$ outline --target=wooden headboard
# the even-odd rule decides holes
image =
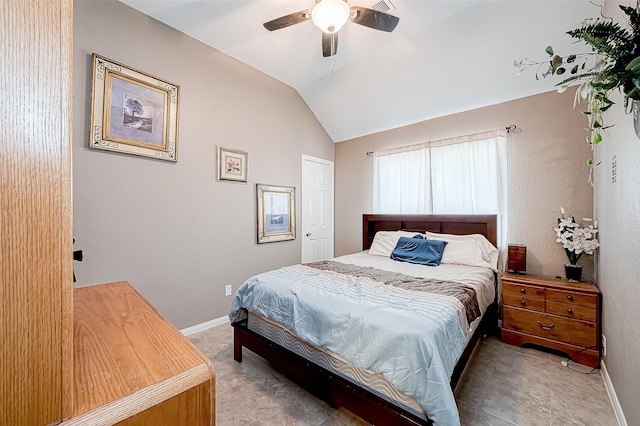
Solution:
[[[472,234],[482,234],[495,246],[497,246],[497,215],[396,215],[374,214],[363,214],[363,250],[369,250],[377,231],[393,231],[398,230],[423,231],[461,235]]]

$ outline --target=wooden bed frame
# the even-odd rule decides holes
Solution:
[[[444,233],[457,235],[478,234],[484,235],[493,245],[497,247],[497,215],[399,215],[363,214],[363,250],[369,250],[376,232],[381,231],[407,230],[412,231]]]
[[[231,324],[234,328],[234,360],[242,363],[242,348],[245,347],[270,362],[273,368],[317,397],[336,407],[343,407],[370,423],[385,425],[429,425],[433,423],[429,420],[425,420],[404,408],[385,399],[368,389],[359,386],[325,369],[247,328],[247,319]],[[462,235],[476,233],[484,235],[492,244],[496,245],[497,237],[497,217],[493,215],[395,215],[363,214],[363,250],[368,250],[377,231],[402,230],[439,232]],[[494,331],[497,326],[497,305],[495,301],[487,310],[454,369],[451,380],[451,386],[454,390],[481,336]]]

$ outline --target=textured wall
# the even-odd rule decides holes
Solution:
[[[587,180],[589,171],[587,161],[592,155],[585,138],[583,115],[573,108],[573,93],[550,92],[493,106],[435,119],[393,130],[336,144],[336,256],[361,249],[361,215],[372,211],[372,189],[373,157],[365,156],[366,152],[484,131],[516,124],[523,132],[510,135],[508,145],[508,243],[527,245],[527,272],[549,275],[564,275],[564,266],[568,259],[560,245],[555,242],[555,234],[552,228],[556,226],[560,207],[579,218],[592,216],[593,192]],[[584,256],[579,263],[585,265],[584,278],[593,277],[593,258]]]
[[[617,103],[605,114],[605,124],[615,124],[604,136],[603,142],[596,147],[595,160],[601,164],[596,167],[595,196],[596,213],[599,220],[601,245],[597,266],[597,281],[603,297],[603,333],[606,337],[607,355],[603,360],[613,385],[628,425],[639,425],[640,421],[640,352],[640,281],[640,139],[635,134],[631,115],[624,112],[622,95],[612,98]],[[629,5],[625,2],[606,2],[605,15],[614,17],[618,23],[625,19],[616,4]],[[615,156],[616,162],[616,181],[612,181],[612,163]]]
[[[76,249],[84,249],[85,261],[74,264],[79,286],[122,280],[128,280],[177,327],[183,328],[227,315],[231,297],[224,297],[224,286],[232,283],[234,291],[248,277],[259,272],[300,261],[301,240],[256,245],[255,183],[301,186],[301,154],[332,160],[334,146],[310,110],[293,89],[114,0],[106,1],[76,1],[74,5],[74,83],[73,152],[74,233]],[[91,149],[87,145],[91,87],[91,52],[181,85],[177,164]],[[249,152],[248,184],[217,182],[215,165],[217,144]],[[300,196],[296,202],[300,211]]]

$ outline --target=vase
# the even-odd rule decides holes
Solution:
[[[573,282],[577,282],[581,281],[582,271],[582,266],[578,265],[566,264],[565,267],[565,274],[568,281]]]

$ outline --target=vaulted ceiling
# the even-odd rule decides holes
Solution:
[[[545,47],[551,44],[558,53],[573,53],[577,48],[565,32],[578,26],[586,17],[599,17],[600,7],[587,0],[469,0],[390,0],[395,9],[391,13],[400,19],[397,28],[389,34],[349,22],[340,30],[337,54],[326,58],[321,55],[321,31],[309,21],[271,32],[263,28],[263,23],[278,17],[313,7],[313,0],[119,0],[124,3],[283,82],[297,90],[334,142],[338,142],[454,113],[486,106],[551,90],[558,79],[549,78],[536,81],[534,68],[519,74],[512,62],[528,57],[535,60],[546,60]],[[379,0],[349,0],[350,5],[372,7]]]

